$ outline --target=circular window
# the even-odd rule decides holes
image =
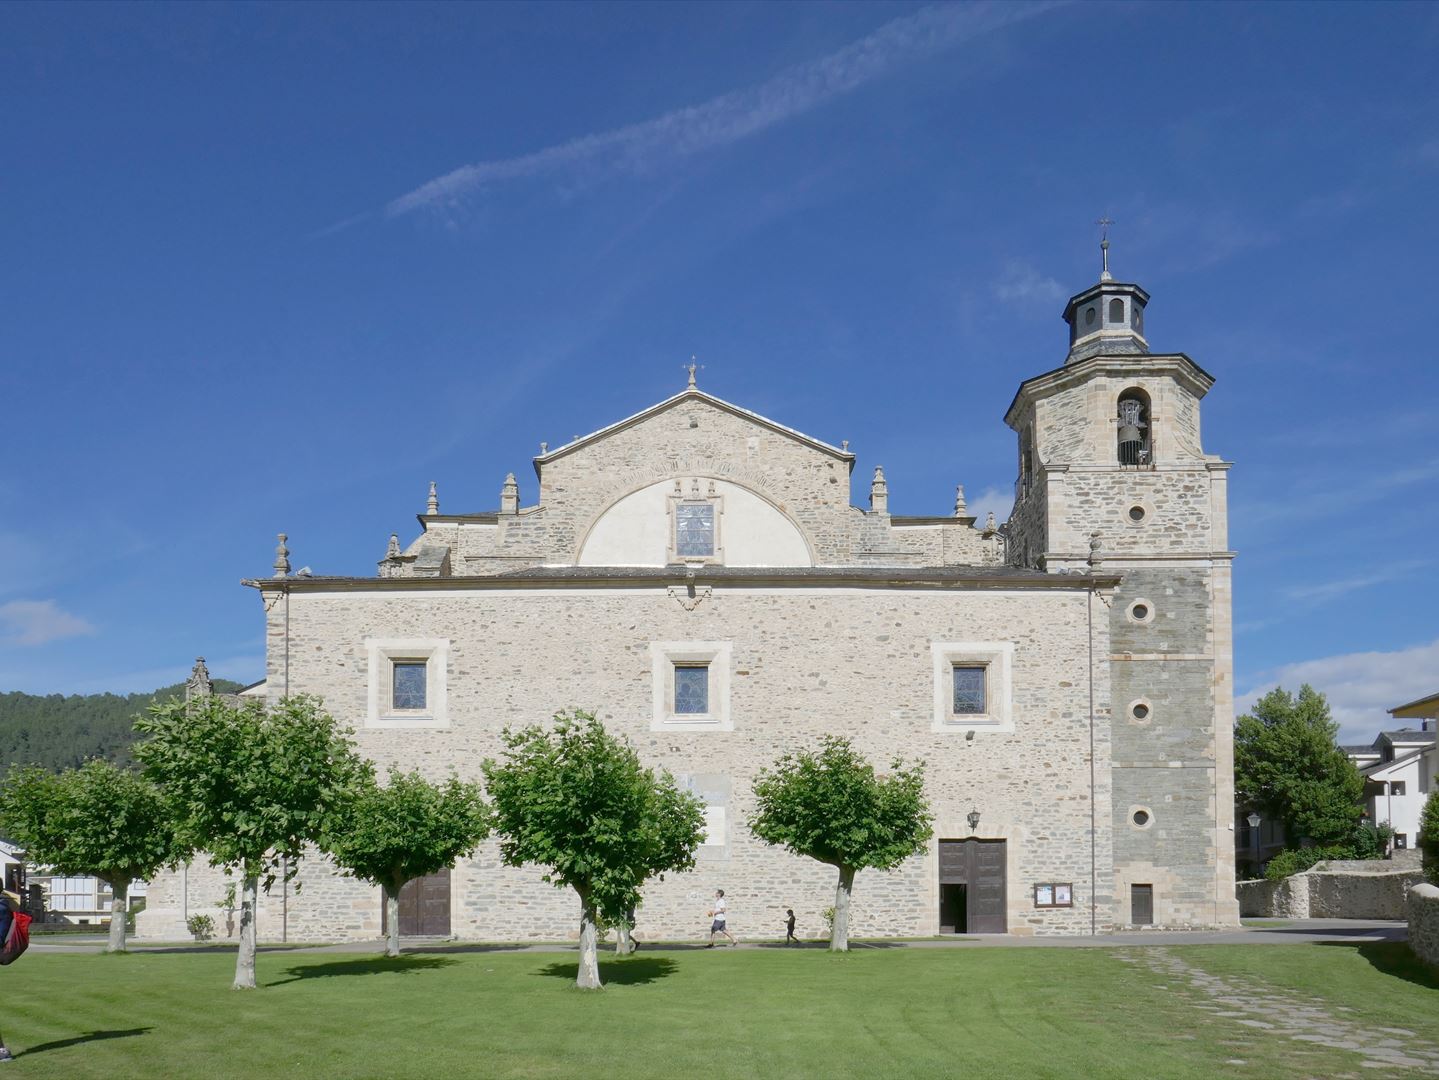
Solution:
[[[1130,520],[1136,523],[1143,521],[1148,513],[1142,505],[1134,505],[1129,508],[1128,512],[1128,516]]]
[[[1096,319],[1096,313],[1095,308],[1091,306],[1086,310],[1085,317],[1085,322],[1087,326],[1092,326]]]
[[[1150,720],[1152,709],[1150,703],[1144,699],[1137,699],[1129,704],[1128,709],[1129,718],[1138,723],[1146,723]]]
[[[1153,605],[1146,599],[1141,598],[1133,601],[1127,608],[1127,616],[1133,623],[1146,624],[1152,622],[1155,614]]]
[[[1144,830],[1151,827],[1154,819],[1151,809],[1146,806],[1130,806],[1130,825],[1137,830]]]

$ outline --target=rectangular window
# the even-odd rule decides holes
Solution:
[[[715,553],[714,504],[709,503],[677,503],[674,509],[675,531],[675,551],[679,557],[705,558],[712,557]]]
[[[393,665],[392,680],[392,709],[397,710],[425,710],[427,700],[427,663],[423,661],[395,661]]]
[[[1390,785],[1390,795],[1403,796],[1406,794],[1406,781],[1392,781]]]
[[[953,691],[953,712],[957,715],[982,715],[986,713],[986,700],[985,683],[986,667],[982,665],[963,665],[955,664],[952,669]]]
[[[679,715],[704,715],[709,713],[709,665],[676,665],[674,669],[674,714]]]

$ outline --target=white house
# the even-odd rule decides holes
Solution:
[[[1399,849],[1414,847],[1419,825],[1419,816],[1433,781],[1432,759],[1435,746],[1435,731],[1407,729],[1381,732],[1369,747],[1343,747],[1365,777],[1364,797],[1366,812],[1374,823],[1388,823],[1394,830],[1394,848]]]

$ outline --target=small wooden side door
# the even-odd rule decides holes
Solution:
[[[1131,884],[1131,925],[1153,925],[1153,884]]]

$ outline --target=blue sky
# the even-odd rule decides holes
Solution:
[[[1382,726],[1384,708],[1438,688],[1439,387],[1432,322],[1439,274],[1439,6],[1410,4],[917,6],[909,4],[411,5],[11,5],[0,7],[0,392],[6,405],[0,490],[0,688],[47,692],[148,689],[180,678],[199,652],[220,676],[259,678],[263,649],[259,600],[239,579],[268,573],[276,531],[289,532],[295,562],[325,573],[372,574],[392,530],[408,542],[432,478],[447,512],[494,508],[507,470],[535,497],[531,455],[675,393],[694,352],[704,389],[858,452],[856,500],[874,463],[885,465],[895,513],[947,513],[956,481],[1003,518],[1016,455],[1001,416],[1019,382],[1064,360],[1063,300],[1097,278],[1096,217],[1114,217],[1112,267],[1152,292],[1146,327],[1155,349],[1187,352],[1219,379],[1204,406],[1205,449],[1230,457],[1239,691],[1307,679],[1330,693],[1351,738]]]

